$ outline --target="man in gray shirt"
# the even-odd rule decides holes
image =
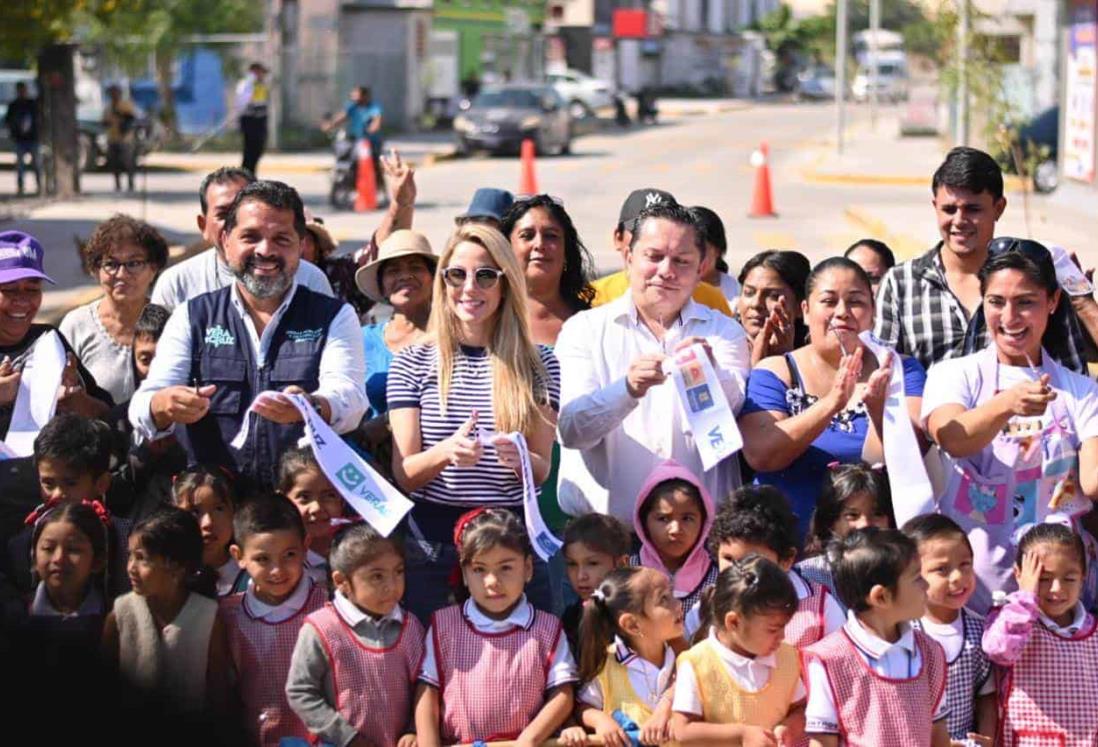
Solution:
[[[234,281],[234,276],[217,247],[217,239],[222,229],[225,216],[239,190],[256,179],[248,172],[240,168],[223,167],[209,174],[203,179],[199,191],[201,213],[197,217],[197,224],[203,240],[211,247],[197,255],[165,269],[158,279],[151,295],[151,302],[173,310],[195,296],[230,286]],[[302,259],[296,275],[298,284],[330,296],[334,296],[330,283],[322,271],[311,263]]]

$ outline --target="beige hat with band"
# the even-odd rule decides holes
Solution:
[[[419,232],[407,229],[401,229],[394,232],[380,244],[377,258],[356,271],[355,277],[356,285],[368,297],[376,302],[387,302],[380,289],[379,276],[381,266],[385,261],[411,255],[424,256],[433,274],[439,259],[433,252],[427,238]]]

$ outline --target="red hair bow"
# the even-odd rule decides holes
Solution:
[[[110,525],[111,520],[111,514],[104,504],[99,500],[94,500],[90,501],[84,500],[83,504],[91,507],[104,526]]]
[[[487,510],[485,507],[478,507],[467,512],[460,516],[455,524],[453,536],[454,545],[460,553],[462,544],[461,540],[465,530],[472,521]]]
[[[39,505],[28,514],[24,521],[24,526],[33,526],[40,520],[57,506],[61,501],[60,497],[51,498]]]

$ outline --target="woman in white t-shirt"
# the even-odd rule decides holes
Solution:
[[[1091,497],[1098,496],[1098,383],[1063,367],[1049,355],[1041,342],[1047,330],[1058,329],[1050,320],[1062,303],[1051,256],[1043,246],[1033,241],[1001,238],[991,242],[988,259],[979,274],[990,343],[987,350],[936,364],[929,372],[921,412],[928,433],[951,459],[948,487],[940,499],[940,510],[963,526],[973,547],[979,584],[970,606],[985,614],[995,591],[1013,589],[1014,539],[1031,524],[1048,520],[1066,521],[1090,511]]]

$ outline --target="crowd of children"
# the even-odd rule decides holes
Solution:
[[[279,494],[243,499],[228,474],[198,466],[178,472],[171,485],[172,502],[111,515],[111,430],[77,415],[59,415],[41,430],[34,447],[43,502],[7,544],[7,583],[22,602],[27,626],[101,652],[126,680],[165,695],[180,713],[208,713],[240,725],[259,745],[446,745],[501,740],[532,746],[554,736],[565,745],[583,745],[595,734],[603,744],[882,745],[1098,745],[1098,637],[1094,618],[1082,602],[1088,575],[1085,547],[1069,525],[1037,524],[1020,538],[1015,563],[1016,591],[999,596],[987,620],[966,607],[977,585],[970,539],[952,519],[933,513],[893,527],[888,482],[882,470],[860,463],[830,468],[804,548],[789,503],[776,487],[746,486],[717,503],[688,471],[671,461],[656,468],[637,497],[633,532],[607,515],[587,514],[568,523],[562,551],[571,602],[558,617],[529,603],[523,590],[533,575],[534,557],[522,518],[506,508],[472,509],[455,527],[454,603],[421,621],[404,609],[404,541],[356,520],[307,446],[282,456]]]

